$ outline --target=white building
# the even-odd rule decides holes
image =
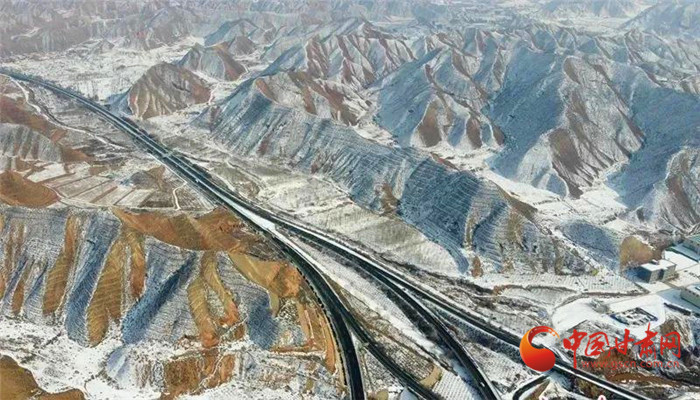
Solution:
[[[686,238],[683,243],[686,247],[694,251],[695,253],[700,254],[700,235],[695,235]]]
[[[667,249],[676,253],[681,254],[695,261],[696,262],[700,262],[700,235],[695,235],[686,238],[682,243],[673,245]]]
[[[676,272],[676,265],[674,262],[664,259],[659,260],[653,260],[650,262],[642,265],[637,269],[639,278],[648,283],[654,283],[658,281],[665,281],[675,276]]]
[[[700,283],[696,283],[682,288],[680,294],[681,298],[695,305],[696,307],[700,307]]]

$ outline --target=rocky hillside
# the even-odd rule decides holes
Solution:
[[[304,386],[322,398],[338,398],[344,389],[336,377],[340,365],[333,335],[319,302],[296,268],[279,251],[229,212],[215,207],[137,147],[128,138],[76,104],[32,85],[21,85],[3,76],[0,121],[0,155],[5,169],[0,175],[0,311],[3,387],[40,393],[64,391],[73,398],[100,396],[102,390],[141,396],[174,398],[214,388],[248,392],[262,389],[282,393],[288,386]],[[24,368],[41,377],[40,385],[31,383]]]
[[[693,2],[675,1],[652,5],[644,1],[593,1],[582,2],[554,1],[537,5],[544,10],[541,19],[509,5],[485,10],[469,3],[451,6],[415,1],[400,5],[387,0],[361,3],[338,1],[314,8],[292,2],[245,2],[235,5],[212,1],[191,2],[187,7],[146,5],[138,11],[151,17],[145,29],[139,28],[143,17],[119,28],[129,33],[116,41],[108,32],[95,31],[76,51],[93,61],[102,54],[111,56],[118,48],[159,49],[172,44],[181,54],[165,62],[133,69],[134,78],[120,77],[118,86],[131,79],[124,102],[136,117],[164,116],[211,99],[226,99],[232,92],[224,83],[246,79],[239,91],[257,91],[276,107],[293,110],[295,115],[328,121],[318,131],[338,129],[336,125],[352,128],[353,133],[385,146],[412,149],[446,160],[458,171],[471,171],[483,178],[494,172],[507,180],[497,183],[509,191],[521,183],[576,202],[599,190],[612,190],[628,210],[623,217],[630,221],[658,227],[689,229],[697,223],[693,201],[675,201],[674,210],[684,209],[687,218],[666,218],[658,209],[676,158],[687,148],[697,148],[698,83],[697,68],[700,51],[696,42],[654,26],[654,18],[678,20],[671,25],[692,36]],[[620,29],[601,27],[591,30],[566,22],[578,18],[629,19]],[[33,36],[14,19],[6,25],[16,38],[2,45],[12,46]],[[33,14],[26,24],[41,18],[59,21],[79,14],[59,11],[50,15]],[[115,17],[115,7],[106,5],[82,12]],[[151,44],[132,47],[140,32],[147,32],[143,39]],[[675,193],[690,193],[686,183]],[[137,13],[133,6],[124,8],[124,14]],[[212,107],[212,114],[225,107],[223,103]],[[194,38],[194,45],[181,39],[186,36]],[[527,193],[515,191],[527,203]],[[217,140],[228,134],[215,133]],[[125,25],[131,17],[119,19]]]
[[[243,378],[234,366],[247,362],[245,353],[227,353],[216,346],[239,343],[257,348],[275,358],[285,358],[281,354],[288,351],[320,352],[325,359],[324,381],[329,382],[336,367],[333,341],[322,313],[297,271],[226,212],[214,211],[200,215],[148,213],[116,209],[112,212],[53,209],[39,211],[2,207],[2,232],[3,266],[0,272],[0,305],[3,315],[41,326],[55,326],[66,334],[70,341],[79,345],[107,350],[103,373],[116,382],[117,387],[141,390],[161,388],[165,397],[173,398],[183,393],[193,393]],[[257,379],[272,379],[282,386],[291,370],[274,370],[264,363],[245,372],[251,384]],[[161,356],[142,351],[158,343],[191,348],[181,355]],[[65,343],[59,342],[41,351],[46,357],[55,359]],[[66,379],[62,371],[48,374],[57,379]],[[306,360],[298,365],[314,365]]]
[[[638,210],[637,216],[641,221],[652,220],[663,220],[678,226],[697,226],[700,222],[700,185],[698,181],[700,174],[700,152],[696,149],[686,149],[679,152],[669,163],[667,177],[655,185],[653,190],[644,199],[644,206]]]
[[[574,17],[588,16],[620,18],[630,18],[636,16],[641,10],[643,6],[637,2],[630,0],[590,0],[582,1],[560,0],[553,0],[546,3],[542,8],[549,15],[557,17],[565,17],[569,18]]]
[[[697,146],[698,100],[693,79],[684,71],[695,68],[699,51],[696,43],[661,39],[650,33],[632,31],[621,35],[600,37],[550,25],[526,24],[503,30],[464,29],[408,40],[400,35],[385,33],[361,21],[351,20],[322,27],[301,46],[284,53],[265,71],[265,78],[255,82],[271,101],[374,132],[376,127],[398,145],[430,150],[460,166],[468,162],[468,155],[486,150],[497,154],[489,160],[490,167],[505,177],[574,198],[603,181],[619,192],[627,205],[634,210],[641,202],[663,178],[668,164],[684,146]],[[353,49],[364,49],[375,55],[363,60],[353,56]],[[662,109],[676,116],[670,123],[655,113]],[[658,173],[638,175],[652,163]]]
[[[168,148],[181,153],[257,205],[343,240],[515,333],[543,324],[572,329],[577,312],[556,316],[563,306],[589,307],[589,297],[606,301],[640,294],[646,287],[634,281],[626,269],[659,257],[666,245],[700,227],[700,50],[697,0],[518,0],[514,1],[342,0],[302,2],[296,0],[62,1],[48,6],[37,0],[19,0],[0,4],[0,64],[79,91],[134,120]],[[216,207],[118,131],[65,98],[0,76],[0,366],[35,394],[66,393],[79,397],[168,398],[190,395],[243,399],[255,390],[270,398],[341,398],[346,394],[340,359],[322,308],[293,265],[242,221]],[[408,371],[447,398],[470,398],[468,383],[446,368],[444,353],[428,346],[413,321],[365,276],[309,243],[298,243],[314,256],[350,307]],[[530,377],[519,359],[470,329],[455,329],[507,399]],[[615,375],[615,379],[654,398],[673,398],[685,391],[697,350],[689,342],[683,368],[666,375],[646,370],[640,375]],[[399,398],[398,383],[363,346],[358,346],[368,398]],[[662,305],[677,298],[657,296],[656,323],[677,317],[692,328],[697,320]],[[540,387],[565,398],[596,393],[558,379]],[[669,290],[692,283],[693,274],[681,270]]]
[[[366,207],[380,211],[386,202],[396,202],[395,215],[417,228],[432,240],[444,246],[454,258],[461,271],[467,272],[469,263],[462,251],[464,247],[475,250],[479,255],[500,266],[511,264],[516,259],[534,257],[535,250],[554,252],[555,243],[540,233],[530,220],[529,209],[510,202],[508,197],[495,186],[467,172],[455,170],[450,165],[411,149],[387,148],[362,137],[349,128],[339,124],[335,124],[306,112],[275,103],[269,96],[262,79],[247,81],[224,103],[210,109],[198,117],[197,124],[211,130],[212,138],[226,145],[229,150],[243,157],[252,157],[279,165],[287,165],[302,173],[319,175],[331,180],[348,192],[354,201]],[[580,267],[576,258],[563,254],[569,268],[576,269]],[[545,262],[540,267],[544,269],[553,268],[553,263]]]
[[[129,108],[134,115],[145,119],[156,116],[169,114],[192,105],[208,101],[210,97],[210,91],[205,81],[188,70],[178,66],[166,63],[161,63],[150,68],[131,88],[127,94]],[[196,60],[191,60],[195,65],[199,65]]]
[[[699,48],[691,43],[662,40],[652,34],[636,31],[614,36],[598,36],[544,24],[519,23],[507,29],[449,29],[441,33],[408,38],[395,26],[390,33],[361,19],[345,19],[318,27],[292,44],[283,41],[288,50],[268,49],[267,54],[279,54],[256,82],[268,100],[346,125],[358,126],[405,147],[414,147],[436,152],[459,166],[465,164],[470,154],[486,150],[498,154],[489,161],[492,168],[505,177],[574,198],[625,164],[624,172],[609,183],[623,196],[630,207],[635,208],[662,176],[630,177],[637,166],[658,161],[660,171],[683,146],[694,145],[697,101],[694,80],[683,71],[695,64]],[[672,127],[656,118],[646,99],[668,103],[678,116]],[[669,147],[643,144],[666,141],[678,132],[682,134]],[[619,178],[641,187],[617,184]],[[636,89],[648,95],[633,98]]]
[[[245,66],[235,60],[229,52],[226,45],[220,45],[209,47],[204,47],[200,45],[195,45],[180,61],[177,65],[192,71],[197,71],[214,78],[229,81],[234,81],[240,78],[246,71]],[[232,41],[230,45],[236,53],[245,51],[245,44],[239,45]],[[242,50],[237,47],[243,47]]]
[[[658,3],[627,23],[626,27],[655,31],[664,34],[669,34],[693,37],[697,38],[700,33],[697,22],[700,15],[700,6],[696,1],[690,0],[671,0]]]
[[[79,3],[57,3],[56,7],[47,11],[40,2],[22,0],[4,4],[0,9],[3,21],[1,31],[11,35],[0,44],[0,56],[4,57],[23,54],[62,51],[91,39],[101,38],[119,42],[130,48],[149,49],[173,43],[201,29],[205,24],[200,16],[180,7],[176,7],[166,4],[162,8],[153,3],[138,3],[126,1],[89,1]]]

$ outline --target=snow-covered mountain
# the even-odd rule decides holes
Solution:
[[[166,115],[191,105],[206,102],[211,95],[206,82],[187,69],[168,63],[160,63],[150,68],[130,89],[127,94],[129,108],[134,115],[144,118],[148,118],[160,115]],[[193,59],[192,53],[187,54],[184,64],[189,65],[200,66]]]
[[[697,0],[509,0],[505,1],[343,0],[301,2],[296,0],[58,1],[17,0],[0,3],[0,65],[72,88],[132,119],[168,148],[183,155],[249,201],[363,250],[390,267],[516,333],[535,325],[567,324],[572,317],[554,318],[558,309],[595,295],[608,300],[656,289],[634,282],[627,268],[660,257],[665,246],[700,230],[700,36]],[[313,291],[278,249],[239,219],[212,204],[116,130],[70,100],[0,74],[0,323],[3,367],[33,372],[37,393],[82,391],[89,397],[157,397],[200,396],[240,398],[252,390],[271,398],[341,398],[347,393],[333,332]],[[449,399],[470,398],[468,386],[450,364],[384,290],[340,258],[295,238],[324,267],[323,273],[370,331],[417,380]],[[534,376],[515,353],[487,347],[488,340],[469,330],[465,342],[506,398]],[[697,343],[685,343],[683,365],[674,371],[613,374],[614,378],[652,397],[674,398],[696,380]],[[399,398],[401,385],[362,345],[360,350],[368,398]],[[593,396],[592,390],[552,380],[554,397]],[[680,273],[676,286],[693,281],[693,274]],[[63,354],[86,354],[71,361]],[[62,372],[52,365],[71,365]]]
[[[700,17],[700,5],[697,1],[691,0],[673,0],[669,1],[660,1],[633,19],[626,23],[625,27],[656,31],[660,33],[685,36],[696,39],[700,32],[698,25],[698,21]]]
[[[542,9],[549,15],[560,18],[565,17],[578,17],[587,16],[619,18],[630,18],[635,16],[643,9],[643,5],[632,0],[586,0],[582,1],[562,0],[552,0],[543,5]]]
[[[240,76],[246,72],[246,68],[240,62],[236,61],[228,51],[226,46],[220,46],[204,47],[200,45],[195,45],[180,61],[178,65],[192,71],[197,71],[214,78],[224,80],[237,80]],[[237,46],[232,42],[233,47]]]
[[[0,319],[3,362],[8,355],[38,376],[37,393],[71,390],[74,399],[102,392],[92,387],[87,389],[82,385],[86,380],[109,388],[106,397],[157,394],[170,398],[199,393],[232,380],[244,385],[236,390],[283,393],[286,385],[295,385],[312,375],[319,397],[339,397],[334,374],[337,370],[335,343],[317,299],[298,271],[272,244],[224,209],[213,207],[207,200],[185,186],[180,179],[135,146],[128,137],[70,101],[33,86],[23,86],[3,78],[0,114],[0,158],[7,169],[0,174]],[[23,381],[13,384],[16,372],[3,366],[2,397],[34,390]],[[225,349],[231,346],[239,348],[235,354]]]

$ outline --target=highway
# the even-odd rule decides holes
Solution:
[[[352,399],[363,400],[365,396],[360,365],[355,348],[352,336],[344,322],[346,317],[343,313],[345,309],[324,278],[301,257],[291,254],[294,262],[317,294],[320,300],[334,332],[343,364],[346,382]],[[187,172],[188,169],[179,168],[172,154],[150,143],[150,140],[144,140],[144,136],[138,129],[130,123],[112,114],[101,106],[71,92],[47,82],[39,80],[12,72],[0,71],[0,72],[10,76],[15,79],[33,83],[77,100],[89,109],[106,119],[117,127],[145,145],[151,154],[155,156],[180,175],[186,175],[188,181],[194,181],[199,186],[208,186],[205,181]],[[265,235],[282,249],[286,248],[284,242],[277,236]],[[256,225],[249,220],[249,224]]]
[[[547,373],[544,373],[531,380],[516,390],[512,396],[512,400],[520,400],[524,394],[534,388],[534,387],[539,385],[547,379],[548,375]]]
[[[365,395],[360,365],[349,328],[353,331],[359,340],[381,364],[415,394],[426,399],[440,399],[441,397],[417,382],[415,378],[401,368],[363,328],[334,292],[324,277],[314,265],[314,260],[286,235],[272,222],[251,210],[252,207],[240,203],[236,196],[226,189],[221,188],[211,180],[206,172],[179,157],[154,140],[144,131],[129,120],[115,115],[99,105],[77,94],[48,82],[10,71],[0,70],[0,72],[15,79],[33,83],[76,100],[145,146],[148,152],[160,160],[178,175],[195,186],[217,203],[229,208],[281,249],[294,263],[317,294],[328,317],[337,340],[346,375],[346,379],[352,399],[365,399]]]
[[[483,371],[474,361],[465,348],[458,343],[454,335],[440,318],[420,301],[411,293],[410,289],[400,284],[397,280],[392,278],[392,274],[359,256],[353,256],[353,252],[348,250],[334,242],[321,241],[303,228],[287,226],[290,230],[315,242],[349,259],[362,268],[400,297],[413,308],[421,312],[421,316],[433,327],[440,338],[447,346],[459,363],[469,371],[471,377],[475,379],[477,388],[484,399],[499,399],[500,397],[496,389]]]
[[[297,226],[295,233],[313,240],[322,241],[324,246],[333,250],[347,258],[351,258],[364,267],[373,272],[375,277],[380,276],[384,279],[392,281],[397,285],[406,290],[413,293],[416,297],[426,301],[472,326],[518,349],[521,338],[507,331],[485,321],[458,306],[450,299],[432,290],[424,288],[421,284],[399,274],[392,272],[371,256],[350,247],[323,233],[311,228]],[[632,400],[650,400],[649,398],[608,381],[588,372],[576,369],[567,361],[557,356],[553,370],[567,376],[579,378],[606,390],[620,398]]]
[[[301,271],[319,295],[338,338],[352,398],[363,398],[361,375],[351,336],[345,324],[349,326],[375,357],[415,393],[425,398],[435,398],[435,394],[425,389],[390,359],[357,322],[330,287],[327,281],[314,265],[313,259],[303,252],[278,226],[331,250],[358,265],[400,297],[421,314],[431,325],[459,363],[467,369],[476,382],[481,395],[486,399],[498,399],[498,393],[481,369],[457,341],[439,316],[435,315],[423,302],[428,302],[468,324],[518,349],[520,338],[507,331],[489,323],[456,305],[449,299],[391,270],[368,254],[345,244],[325,233],[272,213],[252,204],[226,188],[222,188],[212,181],[206,171],[181,159],[155,141],[144,131],[129,121],[111,113],[103,107],[67,90],[43,81],[12,72],[0,71],[17,79],[32,82],[75,99],[145,145],[156,156],[177,173],[194,184],[204,192],[246,219],[250,223],[262,230],[293,259],[299,264]],[[569,362],[558,357],[553,370],[568,376],[585,380],[621,398],[628,399],[643,399],[647,398],[590,373],[572,368]]]

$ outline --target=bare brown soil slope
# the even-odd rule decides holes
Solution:
[[[47,392],[40,388],[30,371],[22,367],[14,360],[10,357],[2,355],[0,358],[0,399],[5,400],[20,400],[31,399],[54,400],[77,400],[85,398],[82,392],[77,389],[73,389],[58,393],[53,394]]]
[[[162,115],[167,115],[191,105],[206,102],[210,96],[210,92],[205,81],[186,69],[167,63],[161,63],[150,68],[130,89],[128,97],[129,106],[133,113],[139,117],[146,118]]]
[[[19,173],[12,171],[5,171],[0,174],[0,200],[8,205],[19,206],[23,206],[33,208],[39,208],[46,207],[58,201],[58,195],[51,189],[41,184],[33,182],[25,178]]]

